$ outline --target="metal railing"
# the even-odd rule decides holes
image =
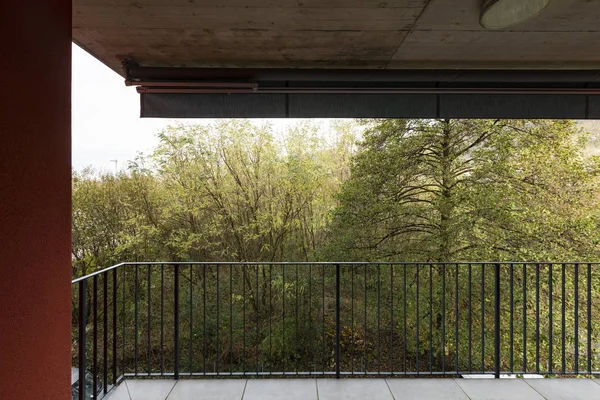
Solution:
[[[170,263],[123,263],[73,281],[74,295],[74,359],[83,382],[87,370],[92,374],[95,389],[100,378],[105,393],[109,383],[116,384],[125,377],[240,376],[380,376],[489,374],[499,378],[500,374],[600,375],[599,345],[600,341],[600,274],[596,263]],[[85,398],[84,387],[78,395]]]

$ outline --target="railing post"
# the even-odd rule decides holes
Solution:
[[[108,313],[108,272],[102,273],[103,279],[103,336],[103,383],[104,381],[103,389],[103,393],[106,394],[108,390]]]
[[[92,322],[93,330],[92,341],[93,339],[92,358],[92,379],[93,385],[92,394],[92,398],[96,398],[97,393],[96,392],[97,388],[98,364],[98,308],[98,275],[94,275],[93,279],[92,302],[92,316],[93,320]]]
[[[179,266],[177,263],[174,267],[174,379],[179,379],[179,369],[180,365],[179,352],[179,336],[180,316],[179,307],[180,309],[179,300]]]
[[[113,385],[117,386],[117,323],[118,325],[117,316],[117,269],[113,269],[113,285],[112,289],[113,291],[112,295],[113,299],[113,307],[112,314],[113,312],[112,325],[112,331],[113,335],[112,342],[113,349],[112,356],[112,361]],[[121,372],[124,374],[124,371]]]
[[[86,306],[87,284],[87,280],[85,279],[79,282],[79,328],[78,333],[79,369],[79,400],[87,400],[86,391],[85,379],[86,363],[86,332],[85,332],[87,323]]]
[[[336,289],[335,293],[336,297],[336,326],[335,361],[335,369],[336,379],[340,378],[340,323],[340,307],[341,309],[340,300],[340,264],[336,264]]]
[[[494,328],[495,332],[494,337],[494,376],[496,379],[500,378],[500,264],[495,264],[495,273],[494,296]]]

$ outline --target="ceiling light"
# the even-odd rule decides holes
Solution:
[[[482,27],[489,29],[499,29],[511,26],[526,20],[540,13],[550,2],[550,0],[484,0],[480,16],[480,23]]]

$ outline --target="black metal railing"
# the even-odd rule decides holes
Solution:
[[[184,376],[330,376],[375,375],[379,376],[491,374],[497,377],[501,374],[596,375],[600,373],[599,347],[600,343],[600,274],[596,263],[124,263],[73,281],[74,293],[74,359],[83,381],[86,371],[104,383],[102,390],[126,377],[157,376],[178,378]]]

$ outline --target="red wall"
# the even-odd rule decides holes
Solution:
[[[71,0],[0,0],[0,400],[70,399],[70,355],[71,349],[70,320],[71,268],[70,264],[71,206],[71,132],[70,101],[71,69]]]

